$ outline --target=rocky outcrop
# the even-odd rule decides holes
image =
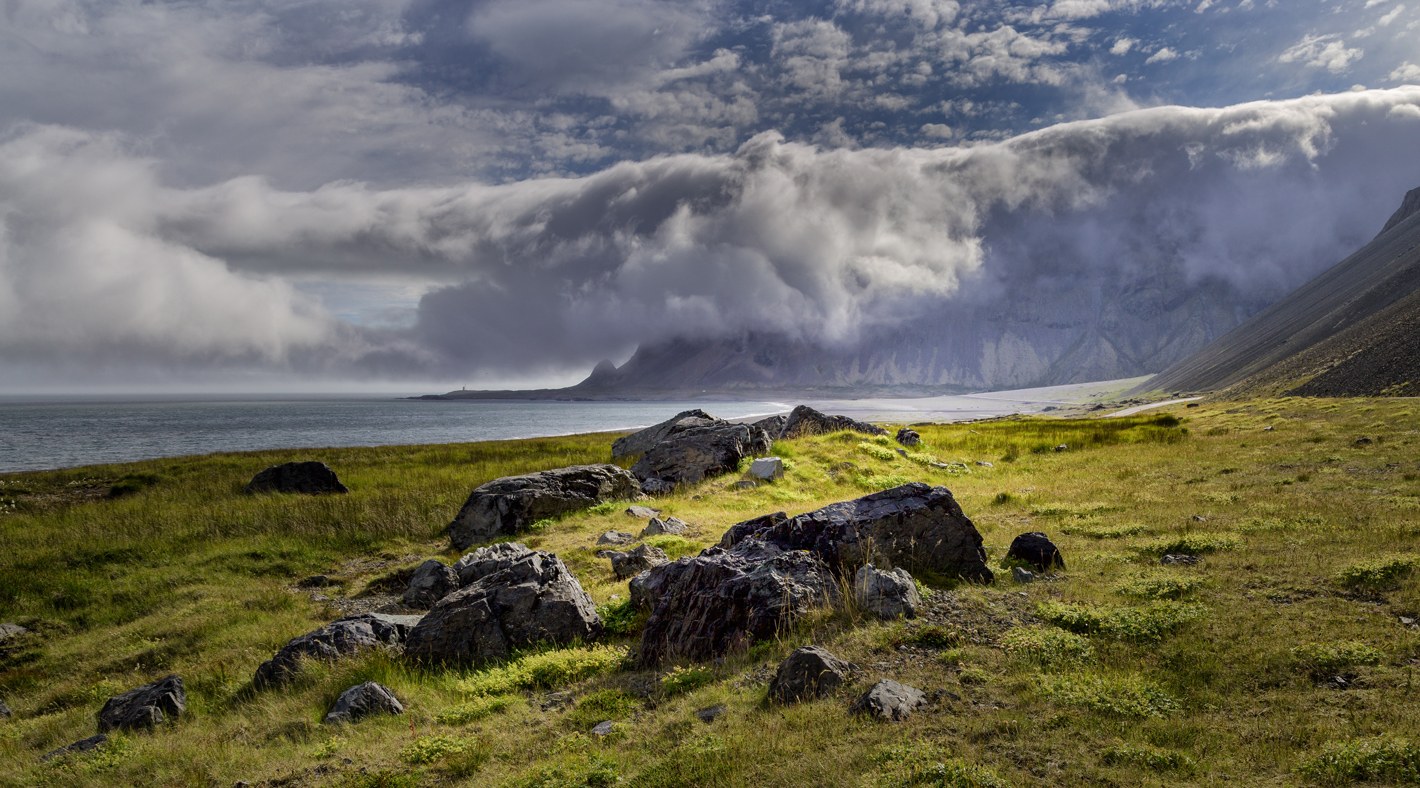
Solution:
[[[781,437],[789,418],[787,414],[778,414],[752,423],[751,426],[762,429],[770,436],[771,440],[777,440]]]
[[[800,405],[790,413],[780,434],[774,439],[792,439],[809,436],[844,431],[852,431],[875,435],[888,435],[886,430],[871,424],[857,421],[845,416],[824,414],[806,405]]]
[[[890,721],[901,721],[926,704],[925,695],[917,688],[887,679],[879,681],[852,704],[850,712]]]
[[[927,571],[979,582],[991,582],[981,535],[945,487],[934,487],[921,483],[911,483],[790,518],[779,512],[734,525],[722,538],[720,546],[728,549],[752,535],[786,550],[811,550],[836,571],[843,569],[852,572],[875,557],[916,572]]]
[[[296,674],[302,659],[317,659],[333,661],[365,649],[399,646],[419,620],[419,616],[407,616],[367,613],[342,618],[304,635],[292,639],[269,660],[260,665],[253,679],[253,686],[259,690],[285,684]]]
[[[667,492],[682,484],[695,484],[707,478],[734,472],[744,458],[769,452],[772,442],[764,431],[744,425],[718,422],[712,424],[672,430],[666,437],[646,452],[630,470],[641,482],[642,488],[648,492]]]
[[[1007,554],[1007,558],[1023,561],[1030,564],[1039,572],[1049,572],[1054,568],[1065,569],[1065,562],[1058,549],[1043,532],[1029,532],[1017,536],[1013,541]]]
[[[895,437],[896,441],[904,446],[913,447],[922,444],[920,434],[910,428],[904,427],[897,432]]]
[[[609,557],[613,572],[618,579],[624,579],[629,578],[667,562],[668,558],[664,552],[658,548],[643,544],[628,552],[610,552]]]
[[[679,413],[667,420],[616,440],[612,447],[612,458],[616,459],[644,454],[667,437],[673,430],[721,423],[719,419],[699,409],[693,409]]]
[[[792,703],[822,697],[832,693],[846,683],[853,668],[851,664],[839,659],[823,648],[816,646],[804,646],[795,650],[780,664],[769,686],[768,694],[770,699],[784,703]]]
[[[631,498],[641,491],[635,476],[614,465],[602,464],[569,467],[492,480],[474,490],[448,529],[453,547],[461,549],[502,536],[514,535],[539,520],[586,508],[601,502]]]
[[[524,544],[515,542],[508,542],[490,545],[479,548],[463,556],[453,567],[458,577],[460,586],[468,586],[487,576],[508,568],[513,564],[534,552]]]
[[[404,605],[418,609],[427,609],[444,596],[460,588],[459,576],[455,569],[436,559],[429,559],[417,567],[401,600]]]
[[[859,568],[855,575],[854,582],[856,601],[860,609],[884,620],[889,620],[901,617],[911,618],[916,616],[917,609],[921,606],[921,596],[910,573],[900,568],[890,571],[879,570],[870,563]]]
[[[590,641],[601,635],[602,623],[591,598],[557,556],[541,551],[531,551],[503,568],[440,600],[410,633],[404,654],[409,658],[428,663],[450,662],[465,663],[507,658],[511,651],[544,642],[563,646],[575,640]]]
[[[255,475],[242,492],[249,494],[272,492],[310,494],[343,494],[349,491],[331,468],[324,463],[316,461],[286,463],[266,468]]]
[[[376,682],[370,681],[349,688],[343,692],[323,719],[324,724],[352,723],[374,714],[403,714],[405,709],[390,689]]]
[[[629,600],[634,609],[649,611],[653,610],[673,578],[671,573],[656,573],[651,570],[646,570],[633,577],[629,582]]]
[[[800,616],[815,608],[835,605],[838,601],[838,585],[830,569],[814,554],[801,550],[786,551],[756,538],[748,538],[728,550],[714,546],[693,557],[687,557],[651,569],[646,584],[659,592],[639,644],[638,659],[642,665],[654,666],[668,659],[704,660],[775,637]]]
[[[674,517],[669,517],[663,520],[659,518],[652,518],[640,533],[640,538],[644,539],[648,537],[662,535],[679,535],[685,533],[689,528],[689,524],[684,521]]]
[[[186,710],[186,698],[182,680],[179,676],[171,675],[163,679],[134,689],[108,699],[98,714],[98,729],[101,734],[116,730],[150,730],[169,720],[177,720]]]

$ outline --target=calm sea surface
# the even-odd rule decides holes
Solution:
[[[684,410],[698,406],[719,417],[732,419],[787,410],[793,406],[774,402],[536,402],[433,401],[363,398],[135,398],[131,399],[41,398],[0,398],[0,472],[49,469],[226,451],[444,443],[509,439],[631,429],[653,424]]]

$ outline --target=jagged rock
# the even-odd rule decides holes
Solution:
[[[751,426],[757,428],[762,429],[767,433],[771,440],[778,440],[781,436],[787,423],[789,418],[787,414],[778,414],[752,423]]]
[[[682,429],[719,423],[721,420],[699,409],[693,409],[679,413],[667,420],[616,440],[612,447],[612,455],[613,459],[643,454],[665,439],[667,435],[678,428]]]
[[[468,586],[487,576],[507,568],[517,561],[534,552],[523,543],[509,542],[490,545],[479,548],[463,556],[453,567],[458,576],[460,586]]]
[[[1186,554],[1171,554],[1165,555],[1161,558],[1161,565],[1196,565],[1203,562],[1203,558],[1199,556]]]
[[[780,664],[769,686],[769,698],[786,704],[825,696],[834,692],[847,681],[853,669],[852,664],[839,659],[823,648],[816,646],[804,646],[795,650]]]
[[[765,480],[774,480],[784,477],[784,467],[782,459],[778,457],[755,458],[749,471],[752,476]]]
[[[5,623],[0,623],[0,645],[13,638],[27,633],[30,631],[24,627],[14,623],[7,622]]]
[[[689,524],[675,517],[669,517],[665,519],[652,518],[640,534],[640,538],[644,539],[651,536],[664,535],[680,535],[688,530]]]
[[[98,714],[98,729],[100,733],[118,730],[152,729],[168,720],[177,720],[186,710],[186,698],[182,680],[178,675],[171,675],[160,680],[109,698]]]
[[[261,689],[279,686],[290,680],[299,668],[300,660],[304,658],[332,661],[364,649],[386,646],[397,646],[406,640],[408,633],[419,620],[418,616],[391,615],[367,613],[339,619],[311,632],[292,639],[269,660],[259,666],[253,680],[254,688]]]
[[[404,708],[392,691],[377,682],[370,681],[349,688],[343,692],[324,718],[322,723],[331,724],[354,722],[374,714],[404,714]]]
[[[665,438],[643,454],[630,470],[642,483],[643,489],[663,492],[680,484],[697,483],[708,477],[734,472],[745,457],[767,453],[773,443],[764,431],[744,425],[719,422],[708,425],[674,429]]]
[[[887,679],[882,679],[854,702],[850,709],[852,713],[866,715],[890,721],[899,721],[905,719],[927,703],[923,693],[915,687]]]
[[[784,440],[848,430],[874,435],[888,435],[887,430],[874,425],[854,420],[848,417],[839,415],[829,416],[805,405],[800,405],[789,414],[779,437]]]
[[[1044,573],[1051,571],[1054,567],[1065,570],[1065,562],[1056,545],[1042,532],[1029,532],[1017,536],[1013,541],[1006,558],[1024,561],[1035,567],[1037,571]]]
[[[539,520],[586,508],[601,502],[631,498],[641,491],[637,479],[625,470],[614,465],[602,464],[569,467],[492,480],[474,490],[448,529],[452,545],[458,549],[465,549],[473,544],[517,533]]]
[[[917,446],[922,443],[920,434],[909,428],[903,426],[897,433],[895,438],[897,442],[905,446]]]
[[[102,734],[87,738],[53,750],[41,757],[41,762],[48,762],[56,758],[93,751],[98,749],[106,743],[108,736]]]
[[[440,600],[409,634],[404,654],[410,658],[426,662],[469,662],[507,658],[511,651],[544,642],[563,646],[575,640],[590,641],[601,635],[602,623],[592,600],[557,555],[535,550],[515,560],[507,566]]]
[[[600,545],[613,544],[615,545],[628,544],[636,540],[636,536],[630,533],[614,531],[608,531],[601,535],[595,544]]]
[[[629,581],[629,600],[634,608],[650,611],[654,609],[662,594],[672,578],[671,574],[658,574],[648,570],[640,573]]]
[[[1013,568],[1012,576],[1015,582],[1023,584],[1033,583],[1036,579],[1036,575],[1032,572],[1019,566]]]
[[[629,506],[624,513],[629,516],[636,517],[644,519],[657,517],[660,513],[660,510],[649,507],[637,505]]]
[[[884,620],[889,620],[901,617],[914,618],[922,602],[920,594],[910,573],[900,568],[890,571],[879,570],[870,563],[861,566],[855,575],[854,584],[856,599],[860,608]]]
[[[417,567],[401,600],[405,606],[420,609],[427,609],[444,596],[460,588],[460,580],[458,572],[453,568],[436,559],[429,559]]]
[[[256,474],[242,492],[249,494],[270,492],[318,494],[348,493],[348,488],[340,482],[334,471],[323,462],[313,461],[280,464],[269,467]]]
[[[618,579],[625,579],[665,563],[669,560],[663,551],[653,546],[643,544],[628,552],[612,552],[609,556],[613,572]]]
[[[814,552],[835,571],[854,571],[871,558],[880,556],[892,564],[917,572],[926,571],[988,583],[993,577],[985,562],[986,558],[980,534],[945,487],[934,487],[921,483],[911,483],[849,501],[841,502],[789,519],[781,512],[738,523],[725,533],[719,545],[728,549],[752,534],[785,550],[806,549]]]
[[[706,659],[749,646],[752,642],[774,638],[795,619],[813,609],[838,603],[838,583],[829,569],[816,555],[802,550],[787,551],[758,539],[748,538],[728,550],[713,546],[694,557],[686,557],[651,569],[647,584],[660,592],[644,629],[638,653],[640,663],[651,667],[667,659]]]

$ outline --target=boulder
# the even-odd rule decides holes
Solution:
[[[650,507],[636,505],[632,505],[625,510],[625,514],[629,516],[645,519],[657,517],[661,511]]]
[[[324,463],[316,461],[286,463],[266,468],[255,475],[242,492],[249,494],[272,492],[312,494],[348,493],[348,488],[340,482],[334,471]]]
[[[895,437],[896,441],[904,446],[917,446],[922,443],[919,432],[903,426],[897,433]]]
[[[789,418],[787,414],[778,414],[752,423],[750,426],[763,430],[767,433],[771,440],[778,440],[781,436],[787,423]]]
[[[98,729],[101,734],[114,730],[153,729],[167,720],[177,720],[186,710],[186,698],[182,680],[179,676],[172,675],[160,680],[109,698],[98,714]]]
[[[1013,541],[1007,554],[1007,558],[1023,561],[1035,567],[1037,571],[1044,573],[1050,571],[1057,566],[1064,571],[1065,563],[1058,549],[1043,532],[1029,532],[1017,536]]]
[[[1028,584],[1036,581],[1036,575],[1031,571],[1019,566],[1015,566],[1012,571],[1012,575],[1015,582],[1022,584]]]
[[[644,539],[651,536],[664,535],[679,535],[689,530],[689,524],[675,517],[669,517],[663,520],[659,518],[652,518],[647,525],[640,533],[640,538]]]
[[[643,544],[628,552],[614,552],[609,556],[614,574],[619,579],[626,579],[657,566],[665,563],[669,560],[663,551],[653,546]]]
[[[496,479],[482,485],[474,490],[448,529],[452,545],[459,550],[474,544],[518,533],[539,520],[586,508],[605,501],[631,498],[641,491],[637,479],[625,470],[614,465],[603,464],[570,467]]]
[[[748,538],[728,550],[712,546],[694,557],[686,557],[651,569],[645,585],[658,592],[637,651],[640,664],[651,667],[675,659],[704,660],[747,647],[754,642],[773,639],[800,616],[816,608],[838,604],[838,584],[830,569],[814,554],[801,550],[787,551],[758,539]],[[633,598],[644,595],[633,589]]]
[[[576,640],[589,641],[599,637],[603,625],[592,600],[557,555],[533,550],[503,568],[440,600],[409,634],[404,654],[409,658],[430,663],[444,662],[465,663],[507,658],[512,651],[544,642],[561,646]]]
[[[17,624],[8,622],[4,623],[0,623],[0,644],[4,644],[11,639],[30,632],[26,628]]]
[[[377,682],[370,681],[349,688],[342,693],[324,718],[322,723],[333,724],[355,722],[373,714],[404,714],[404,708],[392,691]]]
[[[366,613],[341,618],[309,633],[292,639],[269,660],[259,666],[253,679],[253,686],[258,690],[283,685],[295,675],[303,658],[333,661],[364,649],[397,646],[404,642],[409,632],[419,620],[419,616],[409,616]]]
[[[630,533],[614,531],[609,531],[602,534],[595,544],[600,545],[614,544],[612,545],[628,544],[636,540],[636,536]]]
[[[916,688],[886,678],[878,682],[854,702],[850,708],[851,713],[866,715],[890,721],[899,721],[905,719],[927,703],[923,693]]]
[[[790,703],[822,697],[834,692],[847,681],[853,669],[851,664],[839,659],[823,648],[816,646],[804,646],[795,650],[780,664],[769,686],[769,698],[782,703]]]
[[[12,710],[5,704],[3,700],[0,700],[0,718],[10,718],[13,714]]]
[[[654,609],[671,578],[671,574],[661,573],[654,573],[649,569],[640,573],[629,581],[629,601],[635,609],[650,611]]]
[[[41,762],[48,762],[57,758],[75,754],[90,752],[100,748],[106,743],[108,736],[101,734],[87,738],[53,750],[41,757]]]
[[[458,577],[460,586],[470,585],[487,576],[507,568],[517,561],[534,552],[522,543],[508,542],[490,545],[479,548],[463,556],[453,567]]]
[[[429,559],[417,567],[401,600],[405,606],[420,609],[427,609],[444,596],[460,588],[459,575],[455,569],[436,559]]]
[[[900,568],[890,571],[879,570],[869,563],[859,568],[854,579],[855,596],[859,608],[885,621],[901,617],[914,618],[922,602],[914,580],[910,573]]]
[[[615,721],[610,720],[606,720],[599,723],[592,728],[590,733],[599,738],[604,738],[613,734],[617,728]]]
[[[749,471],[751,475],[759,479],[772,480],[782,478],[784,474],[784,465],[782,459],[778,457],[765,457],[754,459]]]
[[[725,533],[719,545],[729,548],[752,535],[786,550],[809,549],[836,571],[853,572],[873,557],[915,572],[928,571],[978,582],[990,582],[994,577],[987,567],[983,541],[973,523],[964,515],[948,488],[912,483],[836,504],[788,519],[783,513],[767,515],[735,525]]]
[[[718,422],[713,424],[674,430],[649,450],[630,469],[647,492],[665,492],[678,485],[698,483],[706,478],[734,472],[745,457],[767,453],[773,443],[765,432],[745,425]]]
[[[686,428],[717,423],[722,421],[698,408],[679,413],[667,420],[616,440],[612,446],[612,458],[616,459],[643,454],[662,441],[669,433],[678,428]]]
[[[782,440],[849,430],[874,435],[888,435],[886,430],[871,424],[857,421],[845,416],[837,415],[827,415],[805,405],[800,405],[790,413],[779,436]]]

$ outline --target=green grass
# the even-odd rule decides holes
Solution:
[[[530,651],[498,665],[422,667],[376,651],[334,664],[310,663],[283,692],[253,692],[251,674],[280,644],[341,614],[334,604],[402,591],[401,578],[426,558],[456,561],[443,531],[473,487],[497,476],[609,459],[611,434],[497,443],[212,455],[0,477],[0,618],[34,630],[0,650],[0,695],[16,714],[0,723],[0,786],[128,785],[441,786],[762,786],[1161,785],[1406,783],[1420,736],[1414,675],[1420,639],[1398,619],[1420,615],[1420,420],[1404,400],[1285,400],[1216,404],[1120,420],[1027,418],[917,428],[931,449],[901,457],[892,443],[847,433],[776,444],[790,471],[775,484],[730,491],[731,476],[688,487],[651,504],[692,524],[686,535],[649,540],[676,557],[710,546],[734,522],[781,509],[796,514],[909,480],[948,486],[980,532],[993,567],[1019,532],[1046,530],[1070,566],[1058,581],[980,587],[922,575],[929,601],[918,620],[875,623],[848,611],[819,615],[722,662],[643,671],[621,658],[645,624],[594,543],[605,530],[640,530],[618,501],[551,519],[517,539],[560,555],[598,605],[609,629],[605,642]],[[39,755],[94,733],[94,714],[108,696],[175,671],[185,678],[190,713],[167,730],[116,737],[110,750],[40,766]],[[862,668],[838,696],[785,707],[767,701],[766,681],[784,655],[811,642]],[[345,497],[242,496],[241,487],[267,464],[302,459],[326,460],[352,489]],[[849,716],[846,703],[879,677],[935,691],[933,706],[894,726]],[[407,712],[332,729],[319,721],[344,688],[370,679],[392,688]],[[1198,567],[1160,567],[1159,554],[1208,554]],[[1362,674],[1345,692],[1317,682],[1342,671]],[[694,712],[716,704],[727,711],[708,726]],[[314,573],[333,579],[325,589],[296,587]],[[611,737],[589,735],[602,718],[616,721]],[[1386,438],[1362,449],[1352,444],[1358,433]]]

